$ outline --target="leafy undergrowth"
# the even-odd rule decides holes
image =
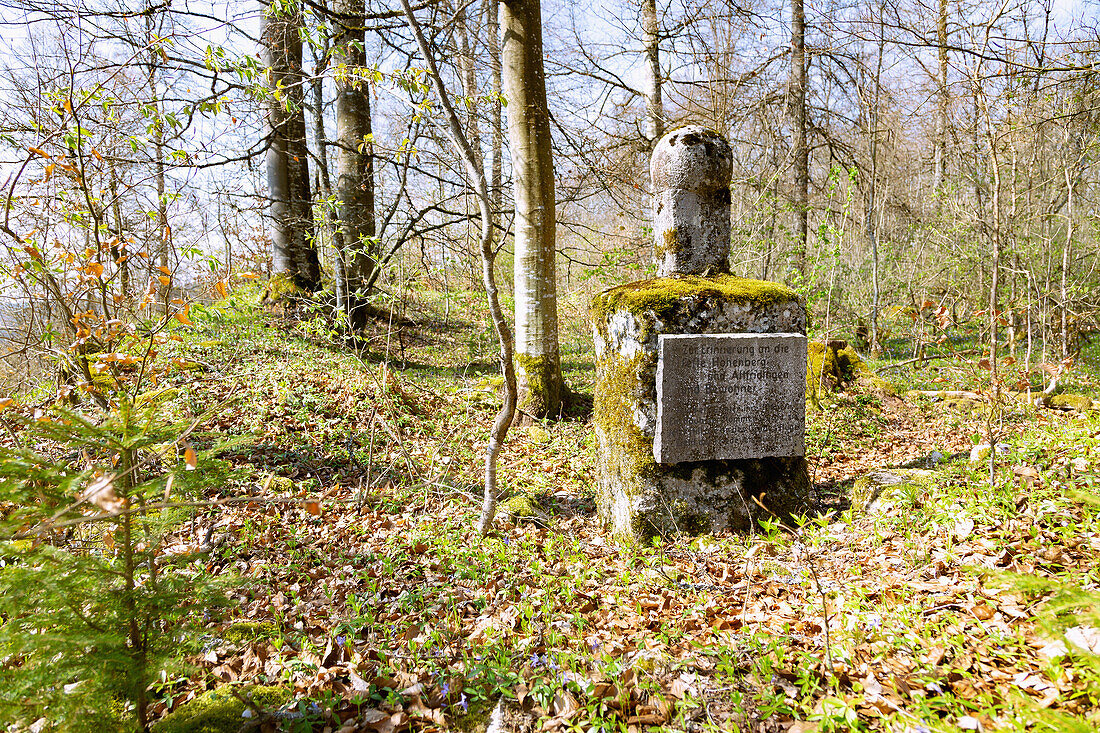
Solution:
[[[949,459],[984,431],[984,415],[867,391],[842,396],[810,416],[809,449],[824,511],[795,527],[767,526],[756,536],[671,537],[648,547],[618,547],[605,538],[593,513],[594,459],[589,426],[582,418],[512,430],[499,469],[509,490],[529,496],[540,511],[533,519],[502,517],[488,539],[475,537],[483,443],[498,402],[489,343],[479,326],[426,313],[401,326],[380,322],[362,359],[328,344],[321,328],[288,324],[238,304],[201,310],[179,353],[204,369],[179,376],[169,408],[175,418],[202,418],[193,440],[250,434],[256,441],[224,455],[232,470],[208,499],[236,499],[199,512],[166,543],[164,550],[237,582],[226,613],[204,622],[190,675],[166,678],[155,690],[154,716],[162,716],[223,683],[289,687],[296,701],[261,726],[323,731],[473,730],[504,700],[512,728],[527,730],[867,730],[1091,729],[1098,726],[1100,623],[1081,614],[1097,596],[1097,511],[1090,497],[1100,481],[1100,425],[1079,415],[1021,407],[1002,416],[1001,435],[1010,444],[995,483],[964,460],[946,461],[917,481],[889,487],[871,507],[845,508],[846,482],[874,469],[910,463],[936,450]]]

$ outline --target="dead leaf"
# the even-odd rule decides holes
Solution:
[[[113,486],[114,474],[106,474],[92,480],[81,494],[79,498],[94,504],[104,511],[113,514],[121,512],[125,507],[126,503],[124,499],[116,494]]]

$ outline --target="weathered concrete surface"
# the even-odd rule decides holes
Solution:
[[[803,511],[810,487],[807,466],[804,457],[768,457],[738,460],[702,460],[660,465],[653,456],[658,409],[656,380],[660,336],[671,334],[779,333],[804,334],[806,322],[804,309],[795,291],[773,283],[724,276],[719,278],[664,278],[620,286],[598,295],[593,305],[597,369],[595,428],[600,454],[597,509],[615,536],[631,542],[655,535],[682,532],[699,533],[751,529],[755,520],[776,514],[784,518]]]
[[[744,459],[770,457],[795,457],[804,455],[806,338],[795,333],[739,334],[661,335],[658,342],[657,407],[654,459],[663,465],[690,461]]]
[[[731,148],[719,134],[701,127],[686,127],[669,133],[656,145],[651,162],[657,278],[610,289],[594,298],[592,312],[595,329],[597,380],[594,413],[599,451],[597,510],[615,535],[631,542],[657,534],[750,529],[759,518],[777,515],[783,519],[802,511],[809,492],[809,477],[803,449],[805,380],[805,310],[795,291],[778,284],[735,277],[729,274]],[[658,388],[661,341],[675,335],[786,334],[799,344],[798,369],[791,367],[785,377],[771,380],[790,389],[743,391],[702,362],[677,368],[665,365]],[[741,432],[739,419],[753,411],[754,434]],[[783,426],[771,431],[770,420]],[[728,385],[729,394],[717,394]]]
[[[732,151],[727,142],[717,133],[700,126],[690,126],[675,130],[662,138],[655,147],[651,160],[654,232],[658,277],[678,274],[715,275],[729,272],[730,224],[730,184],[732,168]]]

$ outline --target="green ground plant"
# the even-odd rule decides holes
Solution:
[[[187,441],[191,425],[165,421],[155,400],[139,408],[121,394],[110,411],[95,417],[65,408],[27,417],[7,415],[6,424],[19,429],[18,442],[27,447],[5,452],[0,459],[0,642],[0,711],[4,718],[29,724],[42,719],[55,730],[147,729],[148,687],[161,673],[178,665],[188,632],[197,629],[217,603],[224,580],[205,575],[201,566],[163,552],[164,534],[187,517],[186,501],[202,496],[204,484],[220,471],[212,450],[196,452]]]

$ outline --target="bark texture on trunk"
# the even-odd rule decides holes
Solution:
[[[364,25],[365,5],[364,0],[341,0],[338,7],[343,15],[336,48],[348,68],[337,84],[336,113],[338,132],[338,173],[339,223],[341,251],[343,307],[352,330],[365,326],[367,286],[377,266],[377,251],[371,114],[368,84],[362,75],[366,60],[363,43],[365,39]]]
[[[515,210],[516,214],[514,272],[516,320],[516,358],[521,397],[520,410],[535,418],[558,417],[566,393],[561,373],[557,326],[555,258],[555,198],[549,114],[546,100],[540,3],[536,0],[505,0],[502,14],[503,50],[503,89],[507,104],[508,139],[513,169]]]
[[[794,243],[795,249],[795,266],[804,282],[808,275],[808,255],[807,251],[808,221],[809,152],[806,135],[807,121],[806,96],[807,89],[805,49],[805,14],[803,0],[791,0],[791,60],[789,100],[792,135],[792,148],[794,175],[793,201],[795,210]]]
[[[645,95],[646,111],[646,134],[648,147],[651,153],[658,140],[664,135],[664,116],[662,96],[662,80],[659,55],[660,43],[658,18],[655,0],[642,0],[641,5],[643,38],[646,61]]]
[[[296,288],[313,291],[320,287],[320,266],[312,235],[312,206],[303,104],[302,44],[299,33],[301,19],[296,5],[290,3],[271,7],[264,15],[263,38],[271,97],[268,104],[268,130],[267,174],[270,200],[269,215],[272,220],[273,274],[286,276]]]
[[[938,58],[938,98],[937,121],[935,149],[935,165],[934,190],[938,194],[945,183],[946,177],[946,160],[948,107],[949,103],[947,80],[947,0],[940,0],[937,28]],[[935,197],[937,213],[940,206],[940,199],[938,195]]]

